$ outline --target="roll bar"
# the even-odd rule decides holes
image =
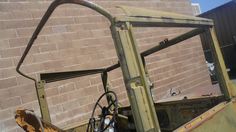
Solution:
[[[76,4],[84,6],[89,8],[97,12],[105,17],[109,20],[111,24],[115,24],[115,17],[112,16],[108,11],[101,7],[100,6],[88,1],[84,0],[54,0],[50,5],[46,12],[43,16],[37,27],[32,35],[30,40],[27,45],[25,50],[17,65],[16,70],[19,74],[35,82],[35,84],[38,83],[36,79],[31,77],[20,71],[20,68],[24,61],[34,42],[51,15],[58,6],[64,4]],[[120,67],[120,66],[119,62],[115,64],[106,68],[98,69],[93,69],[78,71],[56,72],[58,73],[46,73],[40,74],[40,78],[42,81],[42,79],[46,81],[46,83],[53,82],[76,77],[83,76],[100,73],[106,73]],[[141,56],[144,60],[144,57],[163,49],[185,40],[201,33],[205,31],[204,28],[198,28],[196,29],[191,31],[170,40],[166,40],[159,43],[159,45],[153,47],[141,53]],[[145,64],[145,62],[142,63]],[[57,77],[54,76],[57,75]]]
[[[16,70],[19,74],[27,78],[32,80],[36,83],[37,82],[36,79],[32,78],[33,77],[28,76],[22,72],[21,73],[20,68],[26,57],[29,51],[34,43],[34,42],[37,38],[38,35],[42,29],[45,24],[46,23],[53,12],[59,5],[66,4],[76,4],[84,6],[89,8],[97,12],[105,17],[112,23],[113,23],[113,16],[106,10],[98,5],[95,4],[88,1],[82,0],[56,0],[51,3],[51,4],[42,18],[36,29],[33,34],[30,40],[27,45],[25,50],[17,65]]]

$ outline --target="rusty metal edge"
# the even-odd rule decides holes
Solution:
[[[221,111],[228,105],[230,104],[226,102],[223,102],[219,104],[207,111],[199,116],[195,118],[189,122],[183,125],[177,129],[172,132],[188,132],[201,125],[201,124],[205,122],[212,117],[217,113]]]

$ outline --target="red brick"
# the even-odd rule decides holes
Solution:
[[[3,29],[9,29],[22,28],[35,27],[38,22],[38,20],[8,20],[4,21],[0,21],[0,27],[1,31]]]
[[[47,70],[58,69],[62,67],[62,61],[56,60],[58,61],[54,61],[44,62],[42,65],[44,66],[42,67],[40,65],[39,69],[41,69],[41,70],[37,70],[39,71],[43,71],[42,70],[43,69]]]
[[[31,14],[34,19],[41,19],[45,13],[45,11],[41,10],[31,10]]]
[[[72,48],[72,42],[69,41],[69,42],[64,43],[66,42],[56,42],[56,46],[58,49],[59,50],[64,49],[68,49]],[[54,43],[53,42],[53,44],[54,44]]]
[[[31,13],[26,11],[14,11],[14,10],[8,13],[5,13],[4,16],[6,16],[1,19],[8,19],[12,20],[17,19],[28,19],[32,18]]]
[[[7,40],[0,40],[0,50],[3,49],[10,48],[9,41]]]
[[[12,29],[8,29],[10,30],[0,30],[0,40],[12,38],[15,38],[16,36],[16,30]]]
[[[21,105],[17,105],[17,108],[15,105],[15,108],[14,106],[12,110],[14,111],[18,108],[22,108],[26,109],[33,110],[35,114],[40,116],[40,111],[38,101],[30,101],[32,102],[25,103]]]
[[[24,2],[16,1],[14,2],[5,2],[1,3],[0,7],[1,9],[1,11],[5,12],[9,12],[13,10],[16,11],[25,11],[35,9],[46,9],[46,8],[49,3],[44,2],[39,4],[34,2]]]
[[[13,87],[8,89],[10,93],[10,97],[19,96],[23,96],[27,93],[31,93],[36,91],[35,87],[33,86],[35,86],[32,82],[31,84],[19,85],[21,86]]]
[[[11,107],[16,106],[21,104],[21,101],[20,97],[11,97],[13,98],[3,99],[5,100],[0,100],[0,109],[5,109]]]
[[[17,35],[21,37],[29,37],[30,36],[31,37],[36,28],[34,27],[32,28],[23,28],[17,29]],[[42,35],[48,35],[53,33],[52,30],[52,28],[50,27],[45,27],[40,31],[39,35],[41,36]]]
[[[39,63],[35,63],[35,64],[26,65],[22,66],[21,70],[22,68],[22,72],[23,71],[26,73],[33,73],[40,72],[41,71],[42,73],[43,69],[44,69],[43,64]]]
[[[11,77],[13,78],[1,79],[0,82],[1,85],[0,86],[0,89],[3,89],[15,86],[17,85],[17,82],[15,77]]]
[[[17,81],[17,85],[18,85],[32,84],[34,82],[29,79],[22,76],[17,75],[19,76],[16,77]],[[36,78],[36,74],[26,74],[29,76],[33,78]]]
[[[0,59],[0,68],[8,68],[13,66],[13,62],[11,58],[7,58],[5,59]]]
[[[52,117],[58,113],[62,113],[63,112],[63,108],[62,105],[57,105],[53,106],[50,106],[49,109],[51,116]]]
[[[1,110],[0,113],[0,117],[1,121],[3,121],[7,119],[9,119],[13,117],[13,113],[10,113],[12,112],[8,109],[4,110]],[[1,127],[0,126],[0,128],[1,128]]]
[[[66,93],[72,91],[73,91],[77,88],[75,88],[75,83],[69,83],[64,85],[60,87],[59,86],[59,91],[61,94]]]
[[[8,89],[0,89],[0,100],[2,100],[6,99],[10,97],[10,93]]]
[[[70,100],[67,102],[62,104],[63,110],[63,111],[67,111],[74,110],[72,109],[78,108],[79,104],[80,106],[79,101],[84,98],[76,98],[78,99]]]
[[[78,70],[92,68],[104,67],[118,62],[109,27],[110,23],[103,17],[94,11],[77,5],[66,5],[58,8],[44,27],[26,59],[21,70],[35,78],[39,78],[38,73],[43,72],[52,72],[59,71]],[[36,110],[39,115],[39,108],[36,96],[36,93],[33,82],[17,74],[14,69],[18,62],[22,53],[38,23],[51,1],[35,2],[28,0],[9,0],[6,2],[0,2],[0,40],[0,78],[0,100],[9,100],[9,104],[5,104],[4,109],[0,111],[0,115],[10,108],[12,112],[18,107],[22,107]],[[153,90],[155,101],[164,97],[168,94],[170,88],[183,88],[187,92],[203,86],[209,87],[211,86],[201,46],[199,42],[199,37],[195,37],[186,41],[154,54],[146,58],[147,66],[151,79],[156,84]],[[58,82],[46,84],[45,89],[49,106],[53,121],[56,125],[63,126],[77,121],[82,122],[86,120],[90,117],[92,108],[99,95],[103,93],[100,75],[70,79]],[[108,1],[100,1],[96,0],[95,3],[100,4],[105,7],[114,14],[120,15],[124,14],[121,10],[113,8],[116,5],[128,5],[160,10],[190,14],[190,6],[188,0],[180,1],[118,1],[114,2]],[[140,51],[150,48],[156,45],[165,38],[172,38],[190,29],[172,28],[135,28],[135,33]],[[123,81],[121,69],[118,69],[109,73],[109,81],[111,82],[112,90],[116,91],[120,102],[124,105],[129,105],[127,95]],[[7,122],[7,129],[14,131],[17,125],[13,126]],[[7,117],[3,117],[8,120],[8,116],[6,112]]]
[[[2,58],[15,57],[22,55],[21,54],[21,49],[19,48],[9,48],[11,49],[6,49],[0,50],[0,55]]]
[[[83,88],[91,86],[90,85],[90,83],[88,79],[86,78],[81,78],[80,80],[76,82],[76,88],[79,89]]]
[[[17,74],[15,67],[10,68],[0,69],[0,78],[7,78],[16,76]]]
[[[54,26],[52,27],[52,31],[55,33],[62,33],[67,32],[67,29],[65,25],[61,25],[63,26]]]
[[[58,88],[54,87],[55,88],[50,88],[45,89],[45,92],[47,97],[51,97],[59,94],[59,92]],[[46,88],[46,86],[44,87]]]
[[[70,24],[74,24],[75,23],[73,18],[68,18],[65,17],[61,18],[51,18],[48,22],[47,24],[51,26],[54,25],[61,25]]]
[[[28,93],[21,96],[22,101],[23,105],[24,103],[28,103],[34,101],[38,99],[36,94],[36,91],[34,87],[31,88],[35,91],[35,92]]]
[[[29,40],[28,38],[13,38],[15,39],[10,39],[9,42],[10,47],[21,47],[27,45],[27,44]]]
[[[1,124],[0,127],[1,131],[14,132],[16,127],[16,123],[15,120],[9,119],[2,122],[2,124],[3,127],[1,129]]]
[[[46,52],[44,53],[34,54],[33,57],[34,62],[37,63],[41,63],[51,61],[53,60],[53,58],[51,54],[52,53]],[[44,51],[45,49],[46,51],[47,46],[43,45],[42,47]],[[41,48],[38,50],[42,50]]]

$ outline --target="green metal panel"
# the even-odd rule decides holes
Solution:
[[[211,26],[213,25],[213,21],[209,19],[180,14],[168,12],[152,10],[140,8],[133,7],[127,6],[117,6],[122,9],[123,9],[126,14],[126,16],[116,17],[116,21],[126,22],[130,22],[133,26],[137,26],[141,27],[146,26],[150,27],[151,26],[156,26],[160,27],[161,26],[172,27],[176,26],[183,27],[194,27],[207,26]]]
[[[188,15],[178,14],[177,13],[161,11],[148,9],[136,7],[128,6],[116,6],[119,8],[123,9],[123,10],[126,14],[127,16],[134,17],[144,17],[148,18],[147,17],[151,19],[154,18],[159,18],[164,19],[166,18],[171,19],[175,19],[195,21],[199,21],[212,22],[212,20],[210,19],[198,17]]]
[[[203,123],[199,126],[192,130],[194,132],[236,132],[236,104],[231,102],[230,102],[220,111],[213,116],[208,120]]]
[[[236,130],[236,107],[235,101],[232,101],[228,102],[223,102],[217,105],[199,116],[190,121],[174,131],[175,132],[187,132],[191,131],[196,132],[235,132]]]

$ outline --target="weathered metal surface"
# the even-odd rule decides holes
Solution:
[[[152,18],[169,19],[175,19],[195,21],[200,21],[213,22],[211,21],[213,20],[199,17],[196,17],[188,15],[179,14],[170,12],[160,11],[148,9],[136,7],[128,6],[116,6],[119,8],[123,9],[127,16],[130,17],[146,17],[152,19]]]
[[[39,104],[42,117],[43,120],[48,122],[52,122],[51,121],[50,115],[47,102],[46,97],[45,91],[44,87],[45,83],[44,81],[41,81],[37,82],[36,90]]]
[[[195,27],[206,26],[208,27],[213,25],[213,21],[209,19],[202,18],[179,14],[167,12],[151,10],[140,8],[125,6],[117,6],[122,9],[123,9],[127,16],[117,17],[116,16],[116,21],[119,22],[129,22],[134,26],[142,27],[145,26],[151,27],[149,26],[166,27]]]
[[[159,43],[159,45],[153,47],[141,53],[141,56],[145,56],[144,57],[154,53],[156,52],[164,49],[179,43],[180,42],[181,42],[188,39],[193,37],[205,31],[205,29],[203,28],[197,28],[199,29],[195,29],[181,35],[174,38],[170,40],[165,40]]]
[[[173,132],[186,132],[190,131],[195,132],[224,132],[222,131],[231,132],[235,132],[236,130],[236,116],[235,118],[236,110],[236,106],[235,102],[232,101],[228,103],[227,102],[223,102],[214,107],[196,118],[182,126]]]
[[[79,77],[91,75],[95,74],[102,73],[106,70],[104,69],[90,69],[92,70],[88,70],[72,71],[57,72],[51,73],[41,73],[40,75],[40,79],[44,81],[46,82],[44,83],[49,83],[63,80]]]
[[[220,96],[216,97],[208,97],[202,98],[188,99],[174,100],[166,102],[161,102],[155,103],[155,107],[160,125],[162,131],[172,131],[176,129],[187,122],[191,121],[193,119],[216,105],[223,100],[224,100],[223,96]],[[132,119],[132,114],[131,109],[128,105],[128,107],[123,107],[119,109],[120,114],[124,115]],[[127,122],[130,124],[127,124],[131,126],[132,122]]]
[[[226,99],[230,101],[234,95],[235,97],[235,87],[229,81],[224,63],[214,31],[211,27],[213,26],[212,20],[170,13],[153,11],[139,8],[127,7],[121,7],[126,11],[127,15],[122,17],[115,17],[99,6],[87,1],[81,0],[55,0],[49,7],[32,36],[17,66],[17,72],[23,76],[32,80],[35,81],[40,106],[43,119],[50,121],[50,118],[46,100],[44,90],[44,82],[37,83],[36,79],[30,77],[20,71],[20,67],[38,35],[50,16],[57,6],[68,3],[77,4],[90,8],[105,16],[111,22],[111,30],[117,53],[120,63],[106,69],[105,70],[106,72],[120,65],[122,70],[125,84],[132,110],[136,131],[141,132],[156,132],[160,131],[160,128],[150,90],[150,86],[148,80],[148,76],[142,61],[142,56],[151,54],[192,37],[204,31],[209,28],[214,42],[212,46],[217,64],[217,69],[221,87]],[[145,52],[140,55],[135,40],[135,38],[132,32],[132,26],[146,27],[197,27],[199,28],[169,41],[168,40],[163,42],[159,45]],[[62,73],[43,74],[45,75],[42,79],[49,81],[47,82],[58,80],[72,78],[81,75],[81,72],[66,72]],[[88,71],[88,74],[102,73],[104,69],[96,71]],[[107,81],[105,76],[105,81],[103,77],[104,88],[106,89]],[[179,124],[183,120],[175,120],[174,124]],[[79,132],[79,126],[73,129]],[[171,111],[171,115],[175,115],[175,111]],[[189,112],[180,113],[178,114],[189,114]],[[87,74],[83,72],[83,75]],[[187,117],[193,116],[191,115]],[[82,125],[81,129],[83,129]]]
[[[225,96],[226,99],[229,100],[233,97],[236,96],[236,89],[229,83],[231,82],[227,73],[226,67],[224,61],[220,48],[219,44],[214,28],[210,28],[209,31],[211,35],[212,38],[211,49],[215,64],[216,64],[216,72],[217,78],[219,82],[220,87],[222,91]]]
[[[148,50],[142,52],[141,55],[142,58],[159,51],[174,45],[178,43],[191,38],[205,31],[207,29],[202,28],[198,28],[183,34],[172,39],[160,42],[159,44],[149,49],[146,49]],[[120,67],[119,61],[118,63],[113,65],[106,68],[107,73],[108,72]]]
[[[155,113],[154,103],[151,97],[151,95],[145,74],[144,68],[142,63],[141,58],[137,49],[137,47],[132,31],[132,26],[128,23],[124,23],[119,27],[115,27],[114,25],[111,29],[116,48],[117,53],[120,63],[127,92],[132,109],[132,114],[133,112],[134,119],[136,126],[136,130],[139,132],[159,132],[160,130],[159,124],[157,118],[156,111]]]
[[[18,125],[23,128],[26,132],[64,132],[64,131],[57,127],[53,125],[48,122],[41,120],[41,118],[37,116],[32,112],[34,111],[30,111],[25,109],[18,109],[17,111],[16,109],[16,114],[15,118]]]

